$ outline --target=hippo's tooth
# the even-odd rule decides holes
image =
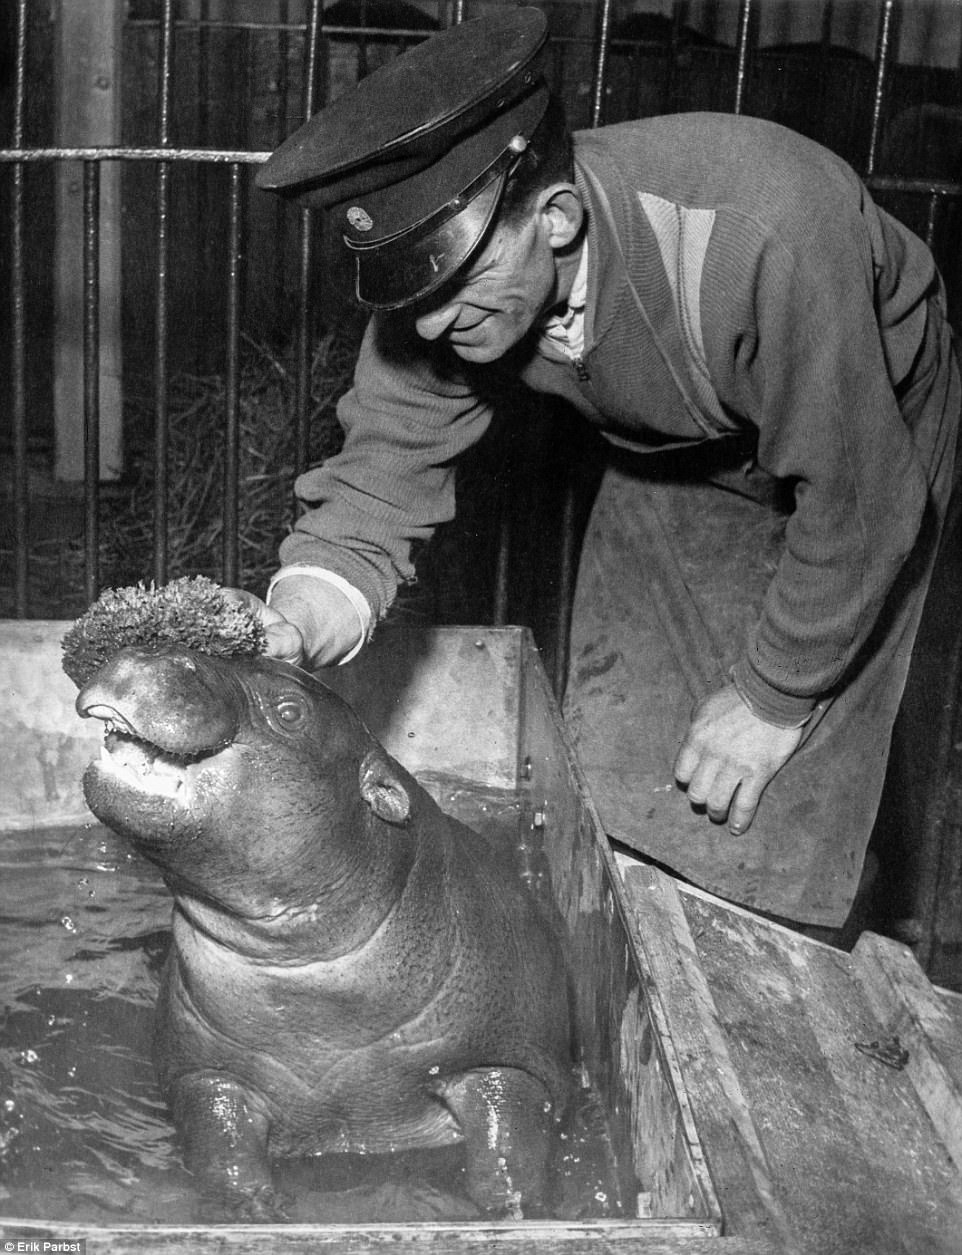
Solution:
[[[167,759],[143,743],[125,738],[113,738],[102,746],[100,759],[102,767],[120,782],[148,794],[175,798],[186,785],[186,772],[183,767]]]

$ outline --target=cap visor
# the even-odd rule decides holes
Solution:
[[[366,253],[357,251],[356,292],[359,301],[370,308],[382,310],[398,309],[427,297],[448,282],[469,259],[487,231],[501,197],[507,174],[504,170],[488,184],[458,213],[422,237],[403,236]]]

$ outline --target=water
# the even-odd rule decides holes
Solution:
[[[93,822],[76,828],[0,834],[0,1212],[5,1216],[104,1225],[121,1223],[182,1224],[204,1219],[190,1176],[185,1172],[150,1059],[153,1012],[167,946],[171,899],[156,870],[110,831]],[[290,1200],[289,1219],[307,1223],[364,1223],[479,1219],[479,1214],[463,1192],[463,1167],[457,1154],[447,1149],[394,1156],[337,1155],[280,1164],[276,1181]],[[604,1119],[590,1088],[584,1087],[560,1137],[553,1214],[568,1219],[620,1215]],[[517,851],[517,801],[453,782],[428,783],[447,811]],[[524,851],[519,851],[519,871],[526,879],[535,880]]]

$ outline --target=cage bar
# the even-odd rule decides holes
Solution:
[[[275,69],[277,88],[277,104],[276,123],[273,140],[275,148],[285,139],[290,95],[290,78],[288,60],[290,45],[290,32],[287,28],[289,13],[289,0],[280,0],[280,16],[285,25],[277,34]],[[276,228],[275,232],[279,245],[274,295],[274,306],[279,307],[283,292],[285,264],[285,234],[283,230],[283,219],[286,212],[286,206],[278,199],[273,211]]]
[[[739,12],[736,58],[737,63],[735,95],[733,102],[733,113],[739,114],[743,112],[750,51],[750,39],[753,10],[752,0],[741,0]]]
[[[874,174],[888,85],[888,72],[893,49],[897,11],[896,0],[883,0],[880,15],[875,57],[875,66],[876,76],[873,101],[872,119],[865,167],[866,175],[870,177]]]
[[[230,177],[230,215],[227,302],[227,361],[225,407],[224,492],[222,553],[222,577],[225,584],[233,586],[240,582],[239,523],[239,467],[240,463],[239,396],[240,283],[242,237],[241,166],[233,165]]]
[[[311,358],[311,327],[310,308],[311,274],[313,266],[312,211],[304,206],[299,214],[296,334],[295,449],[294,459],[295,477],[307,469],[310,431]],[[322,0],[310,0],[305,48],[302,116],[305,121],[315,111]],[[295,500],[295,513],[300,507]]]
[[[611,0],[602,0],[600,8],[591,107],[591,126],[595,128],[601,125],[604,113],[604,105],[611,37],[612,15],[613,5]]]
[[[93,162],[86,162],[83,168],[83,405],[84,439],[85,561],[84,591],[88,601],[96,600],[100,590],[99,551],[100,525],[99,515],[100,501],[99,454],[100,446],[100,389],[99,385],[100,329],[100,219],[100,166]]]
[[[171,166],[167,160],[158,162],[156,177],[157,212],[156,239],[155,368],[154,515],[154,543],[153,566],[155,584],[161,585],[167,580],[169,535],[168,516],[169,494],[168,452],[169,446],[169,321],[170,211],[170,186]],[[170,117],[174,48],[174,0],[164,0],[160,33],[158,93],[158,139],[162,151],[170,138]]]
[[[26,410],[25,276],[24,271],[24,166],[18,161],[12,172],[10,239],[11,263],[12,342],[11,348],[13,500],[15,586],[14,595],[16,616],[23,619],[28,613],[29,554],[29,513]],[[16,151],[23,147],[26,73],[26,0],[18,0],[17,13],[14,88],[13,144]]]

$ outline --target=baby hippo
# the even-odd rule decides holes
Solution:
[[[544,1202],[546,1165],[555,1127],[567,1102],[571,1064],[566,980],[558,943],[529,894],[485,840],[442,812],[411,775],[386,753],[347,704],[319,681],[294,667],[265,657],[222,659],[176,645],[123,648],[88,681],[77,698],[78,713],[104,721],[105,747],[84,775],[84,792],[92,812],[159,867],[174,898],[173,939],[157,1009],[157,1071],[182,1140],[186,1163],[228,1220],[276,1221],[286,1218],[270,1167],[278,1158],[346,1152],[377,1153],[464,1143],[468,1193],[479,1207],[494,1215],[538,1214]]]

